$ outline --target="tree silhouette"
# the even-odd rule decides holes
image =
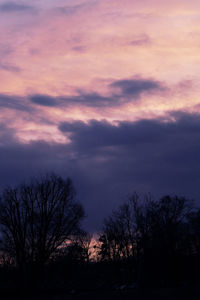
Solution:
[[[110,260],[114,261],[131,260],[137,272],[139,280],[143,281],[145,278],[139,278],[145,276],[153,279],[153,275],[162,274],[166,278],[176,264],[176,258],[180,255],[187,254],[189,247],[194,246],[198,247],[199,243],[197,232],[199,228],[199,214],[194,214],[193,202],[185,198],[174,196],[165,196],[157,201],[153,200],[151,195],[147,195],[141,200],[135,192],[124,205],[121,206],[115,211],[105,220],[99,240],[100,242],[100,249],[99,253],[102,260]]]
[[[80,231],[80,221],[84,218],[84,213],[82,205],[74,200],[75,192],[70,179],[65,180],[53,174],[47,175],[39,180],[34,178],[30,184],[21,185],[15,188],[8,187],[3,191],[0,202],[0,229],[2,240],[2,250],[10,256],[14,258],[17,266],[23,271],[29,265],[40,269],[58,249],[64,243],[73,235]]]
[[[68,262],[70,263],[81,264],[88,264],[90,260],[91,252],[91,243],[92,235],[83,231],[78,234],[72,237],[71,242],[60,250],[60,256]]]

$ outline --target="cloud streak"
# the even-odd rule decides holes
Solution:
[[[132,79],[124,79],[118,80],[110,84],[110,86],[115,88],[119,88],[122,96],[124,97],[128,96],[129,97],[133,97],[134,99],[138,99],[144,93],[151,93],[163,89],[162,84],[158,81],[152,79],[134,78]]]
[[[5,108],[12,110],[20,111],[33,112],[34,110],[34,108],[30,107],[23,97],[17,96],[11,96],[3,94],[0,94],[0,107]]]
[[[53,107],[66,106],[83,106],[97,108],[118,106],[123,104],[132,100],[138,100],[142,95],[146,95],[155,93],[158,91],[164,91],[163,85],[161,82],[151,79],[136,78],[134,79],[126,79],[114,81],[108,86],[111,90],[108,96],[104,96],[96,92],[90,92],[78,91],[78,94],[69,96],[53,97],[49,95],[33,95],[29,98],[31,102],[37,105],[44,106]]]
[[[23,4],[19,4],[16,2],[6,2],[1,4],[0,5],[0,12],[7,13],[14,13],[27,12],[31,12],[35,11],[35,8],[32,6]]]
[[[18,73],[21,72],[21,68],[17,66],[6,63],[0,63],[0,69],[10,72]]]
[[[131,45],[135,47],[147,46],[151,45],[152,41],[150,37],[147,35],[142,35],[134,39],[130,42],[130,46]]]

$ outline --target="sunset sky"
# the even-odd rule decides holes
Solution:
[[[84,205],[87,216],[86,227],[93,231],[99,230],[102,220],[107,215],[135,191],[142,194],[149,192],[156,196],[167,194],[186,196],[198,200],[200,188],[200,59],[200,0],[194,0],[28,0],[11,2],[0,0],[0,183],[1,187],[20,183],[34,176],[53,171],[65,177],[71,177],[77,191],[77,197]]]

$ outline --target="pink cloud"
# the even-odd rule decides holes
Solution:
[[[81,97],[87,105],[71,105],[66,108],[54,107],[38,107],[34,113],[30,124],[28,112],[11,111],[7,108],[8,117],[18,120],[19,133],[20,137],[42,137],[39,131],[50,132],[60,120],[66,118],[86,120],[92,118],[99,119],[104,118],[111,121],[118,119],[138,119],[144,115],[149,116],[165,114],[169,109],[182,109],[194,106],[198,104],[199,85],[195,83],[195,88],[191,88],[186,82],[197,82],[199,78],[199,41],[198,34],[199,22],[197,17],[200,6],[199,1],[173,0],[163,2],[159,0],[138,1],[134,0],[68,1],[54,1],[47,0],[43,1],[30,1],[30,6],[36,9],[37,13],[31,14],[30,10],[22,9],[20,13],[0,12],[0,33],[1,37],[0,48],[0,74],[1,84],[0,93],[7,95],[18,95],[21,101],[31,94],[49,95],[55,97],[73,98],[77,91],[83,91],[88,98]],[[146,93],[141,94],[139,103],[135,103],[131,101],[119,102],[119,106],[106,105],[100,109],[87,104],[91,96],[100,95],[99,99],[106,99],[110,97],[109,85],[111,82],[130,79],[137,75],[143,78],[152,78],[157,81],[165,83],[168,88],[168,92]],[[36,124],[41,116],[52,121],[53,125]],[[6,119],[2,111],[1,115],[7,123],[10,118]],[[0,8],[4,6],[5,1],[0,1]],[[19,8],[26,4],[20,1]],[[27,134],[30,129],[32,134]]]

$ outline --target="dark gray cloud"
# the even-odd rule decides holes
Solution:
[[[126,97],[131,97],[135,99],[137,99],[144,93],[150,93],[163,90],[164,88],[161,82],[157,81],[153,79],[146,79],[138,78],[134,78],[132,79],[128,79],[118,80],[110,84],[110,86],[116,88],[120,89],[121,95],[121,96]]]
[[[53,106],[61,107],[76,106],[76,105],[80,106],[80,105],[84,106],[95,107],[111,106],[115,105],[119,105],[119,97],[117,96],[105,97],[99,94],[94,92],[92,93],[88,93],[80,92],[78,95],[56,97],[54,97],[47,95],[33,95],[29,98],[31,102],[38,105],[44,106],[55,107]]]
[[[115,126],[104,120],[100,121],[92,120],[87,124],[80,121],[74,122],[64,122],[58,127],[62,133],[70,138],[71,142],[66,144],[48,143],[41,141],[32,142],[28,144],[22,144],[15,137],[15,132],[3,125],[0,126],[0,179],[1,186],[22,182],[35,175],[53,171],[63,176],[71,176],[77,191],[77,195],[85,206],[88,217],[86,224],[92,231],[98,229],[103,218],[122,202],[135,190],[141,193],[150,192],[156,196],[160,196],[167,193],[188,196],[199,200],[200,172],[200,114],[188,114],[180,112],[169,113],[169,122],[160,119],[148,120],[142,120],[135,122],[120,122]]]
[[[35,11],[35,8],[32,6],[25,4],[27,5],[23,4],[20,4],[16,2],[7,2],[0,4],[0,12],[9,13],[20,12],[24,12]]]
[[[195,138],[200,137],[200,115],[186,114],[179,112],[174,112],[169,115],[175,121],[169,121],[167,122],[160,119],[146,120],[146,119],[135,122],[118,122],[117,126],[105,121],[101,121],[91,120],[88,124],[80,121],[69,123],[71,122],[64,122],[59,125],[59,128],[61,132],[68,134],[71,140],[74,150],[81,154],[92,153],[96,154],[104,152],[106,153],[107,149],[120,149],[120,151],[129,150],[134,152],[137,149],[141,148],[138,154],[142,153],[142,151],[149,151],[151,147],[158,147],[165,145],[168,147],[161,149],[159,153],[163,155],[166,150],[168,153],[177,147],[183,147],[182,152],[187,148],[193,148]],[[177,154],[180,159],[180,150]],[[173,149],[171,150],[172,145],[173,145]],[[187,139],[187,145],[185,143]]]
[[[161,140],[167,136],[162,134],[167,132],[168,128],[166,125],[156,120],[145,120],[137,122],[119,122],[117,126],[113,125],[106,121],[100,121],[92,120],[87,124],[81,121],[73,122],[74,123],[65,122],[61,123],[59,127],[60,131],[70,134],[70,138],[73,143],[77,147],[83,152],[86,146],[88,151],[96,151],[96,148],[100,149],[106,147],[110,147],[127,146],[135,144],[146,144],[154,142]]]
[[[44,95],[40,94],[41,95],[34,95],[30,96],[30,101],[35,104],[37,104],[43,106],[47,106],[51,107],[54,106],[58,106],[59,104],[59,99],[52,97],[48,95]]]
[[[78,93],[75,95],[67,96],[53,97],[49,95],[33,95],[29,97],[30,101],[35,104],[43,106],[47,106],[51,107],[58,106],[56,107],[81,106],[87,106],[97,108],[118,106],[124,103],[129,102],[132,100],[138,100],[142,94],[150,94],[155,93],[159,91],[163,91],[166,89],[161,82],[151,79],[134,78],[132,79],[128,79],[120,80],[112,82],[109,86],[111,89],[109,96],[105,96],[95,92],[75,91]]]
[[[184,195],[190,197],[198,198],[200,179],[199,175],[200,171],[200,155],[199,151],[200,143],[200,115],[188,114],[177,112],[170,115],[173,121],[165,122],[162,120],[141,120],[137,122],[120,122],[115,126],[104,121],[100,122],[93,120],[87,124],[79,122],[72,123],[61,123],[60,130],[69,135],[72,143],[71,146],[76,155],[77,159],[81,160],[81,167],[87,171],[88,180],[98,191],[95,197],[100,201],[99,213],[105,214],[107,209],[115,206],[118,201],[135,190],[142,192],[151,192],[156,195],[161,195],[166,193]]]
[[[16,95],[10,96],[11,95],[0,94],[0,107],[3,108],[7,108],[12,110],[16,110],[29,112],[33,112],[35,109],[32,107],[30,105],[23,97],[15,96]]]
[[[91,93],[88,93],[80,92],[79,95],[75,96],[67,97],[62,98],[63,104],[72,105],[83,105],[92,107],[96,107],[96,108],[101,107],[108,106],[106,107],[118,105],[120,104],[120,100],[118,96],[112,95],[110,97],[106,97],[101,95],[100,94],[95,92]]]

